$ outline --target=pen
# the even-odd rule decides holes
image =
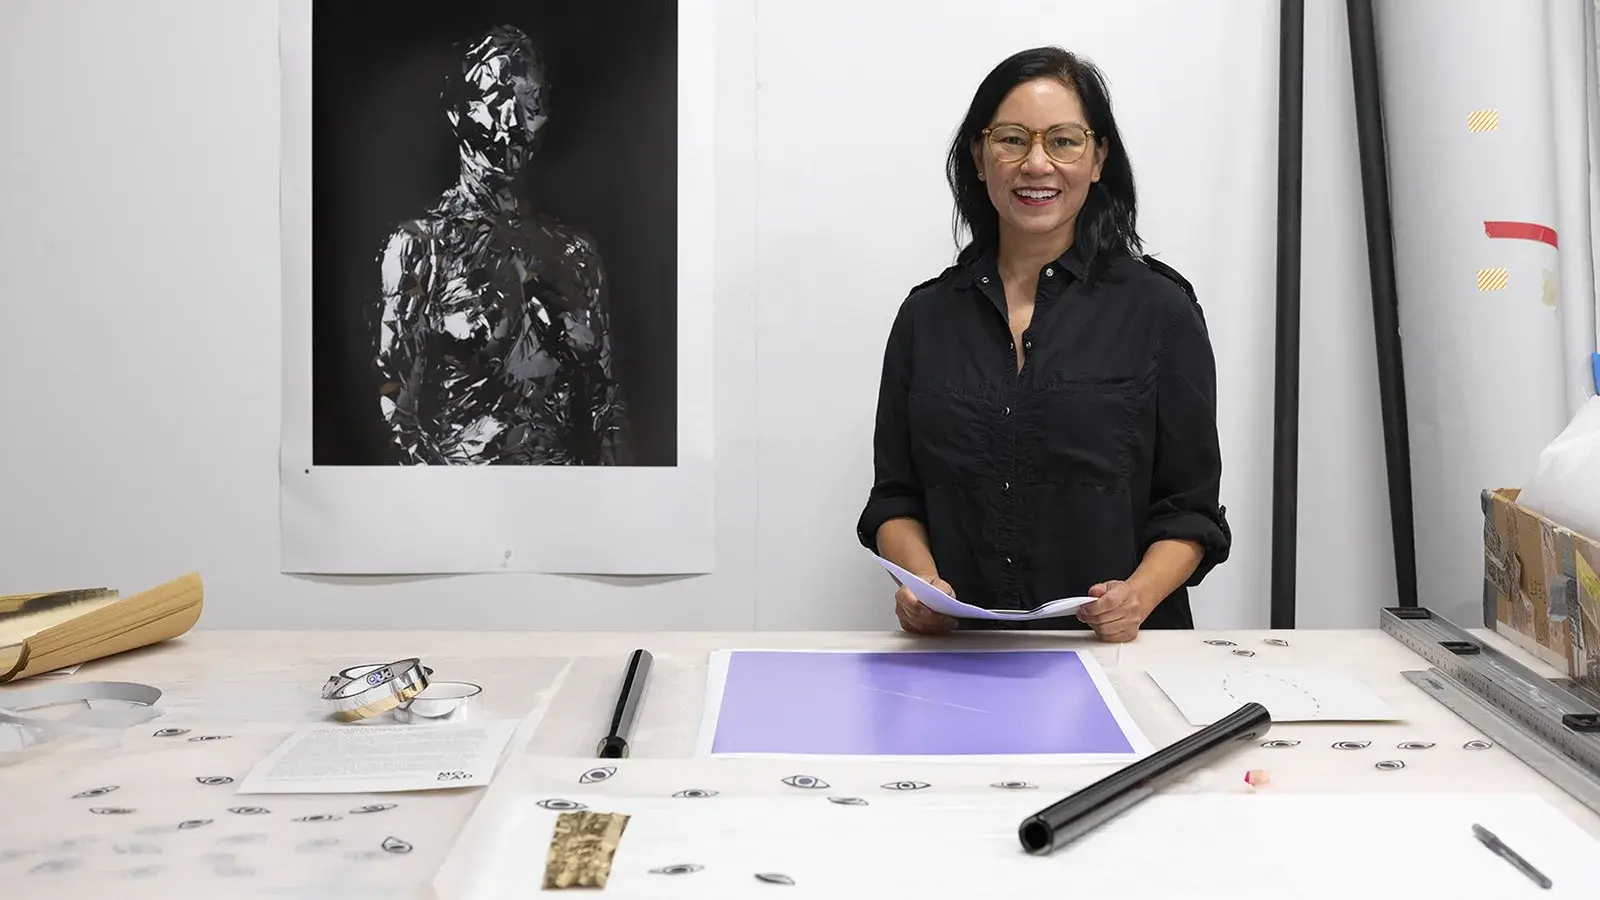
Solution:
[[[1471,826],[1474,836],[1489,849],[1516,868],[1542,888],[1547,889],[1553,887],[1550,879],[1534,867],[1491,832],[1482,826],[1476,823]]]
[[[653,659],[652,655],[644,649],[637,649],[630,656],[607,734],[600,742],[597,750],[599,758],[623,758],[629,754],[629,743],[640,700],[644,690]]]

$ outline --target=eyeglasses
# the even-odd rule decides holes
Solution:
[[[1021,161],[1030,153],[1035,139],[1040,140],[1048,156],[1056,162],[1065,165],[1074,163],[1081,159],[1093,140],[1095,132],[1074,124],[1056,126],[1046,131],[1030,130],[1018,125],[1007,125],[988,126],[983,132],[998,160],[1008,163]]]

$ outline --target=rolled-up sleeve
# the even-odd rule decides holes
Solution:
[[[1220,498],[1221,457],[1217,423],[1215,359],[1201,310],[1185,299],[1166,326],[1158,378],[1156,442],[1151,487],[1151,503],[1144,539],[1144,547],[1168,538],[1194,541],[1202,548],[1203,558],[1186,584],[1197,586],[1210,571],[1229,557],[1232,536]]]
[[[874,426],[873,455],[874,478],[866,503],[857,522],[858,540],[869,550],[877,552],[876,537],[879,526],[892,518],[907,517],[923,520],[925,515],[922,488],[914,469],[907,411],[911,369],[913,333],[909,304],[903,304],[892,325],[884,353]]]

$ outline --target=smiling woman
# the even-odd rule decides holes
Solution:
[[[1169,267],[1141,253],[1134,181],[1101,72],[1073,53],[1051,47],[1020,52],[998,65],[978,88],[946,159],[958,230],[970,234],[954,265],[911,291],[896,316],[885,350],[874,438],[874,482],[856,528],[861,544],[968,603],[991,609],[1026,609],[1063,596],[1094,596],[1071,617],[1021,622],[958,621],[928,610],[903,586],[894,595],[902,628],[926,634],[960,627],[1091,628],[1104,640],[1131,641],[1142,627],[1192,628],[1187,591],[1228,556],[1232,535],[1219,500],[1221,461],[1216,424],[1215,363],[1201,308],[1188,281]]]

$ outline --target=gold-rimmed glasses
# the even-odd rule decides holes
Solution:
[[[1057,163],[1069,165],[1078,161],[1093,142],[1094,131],[1075,124],[1058,125],[1046,130],[1031,130],[1015,124],[1001,124],[987,127],[982,131],[998,161],[1009,163],[1021,161],[1030,153],[1035,140],[1041,142],[1048,156]]]

